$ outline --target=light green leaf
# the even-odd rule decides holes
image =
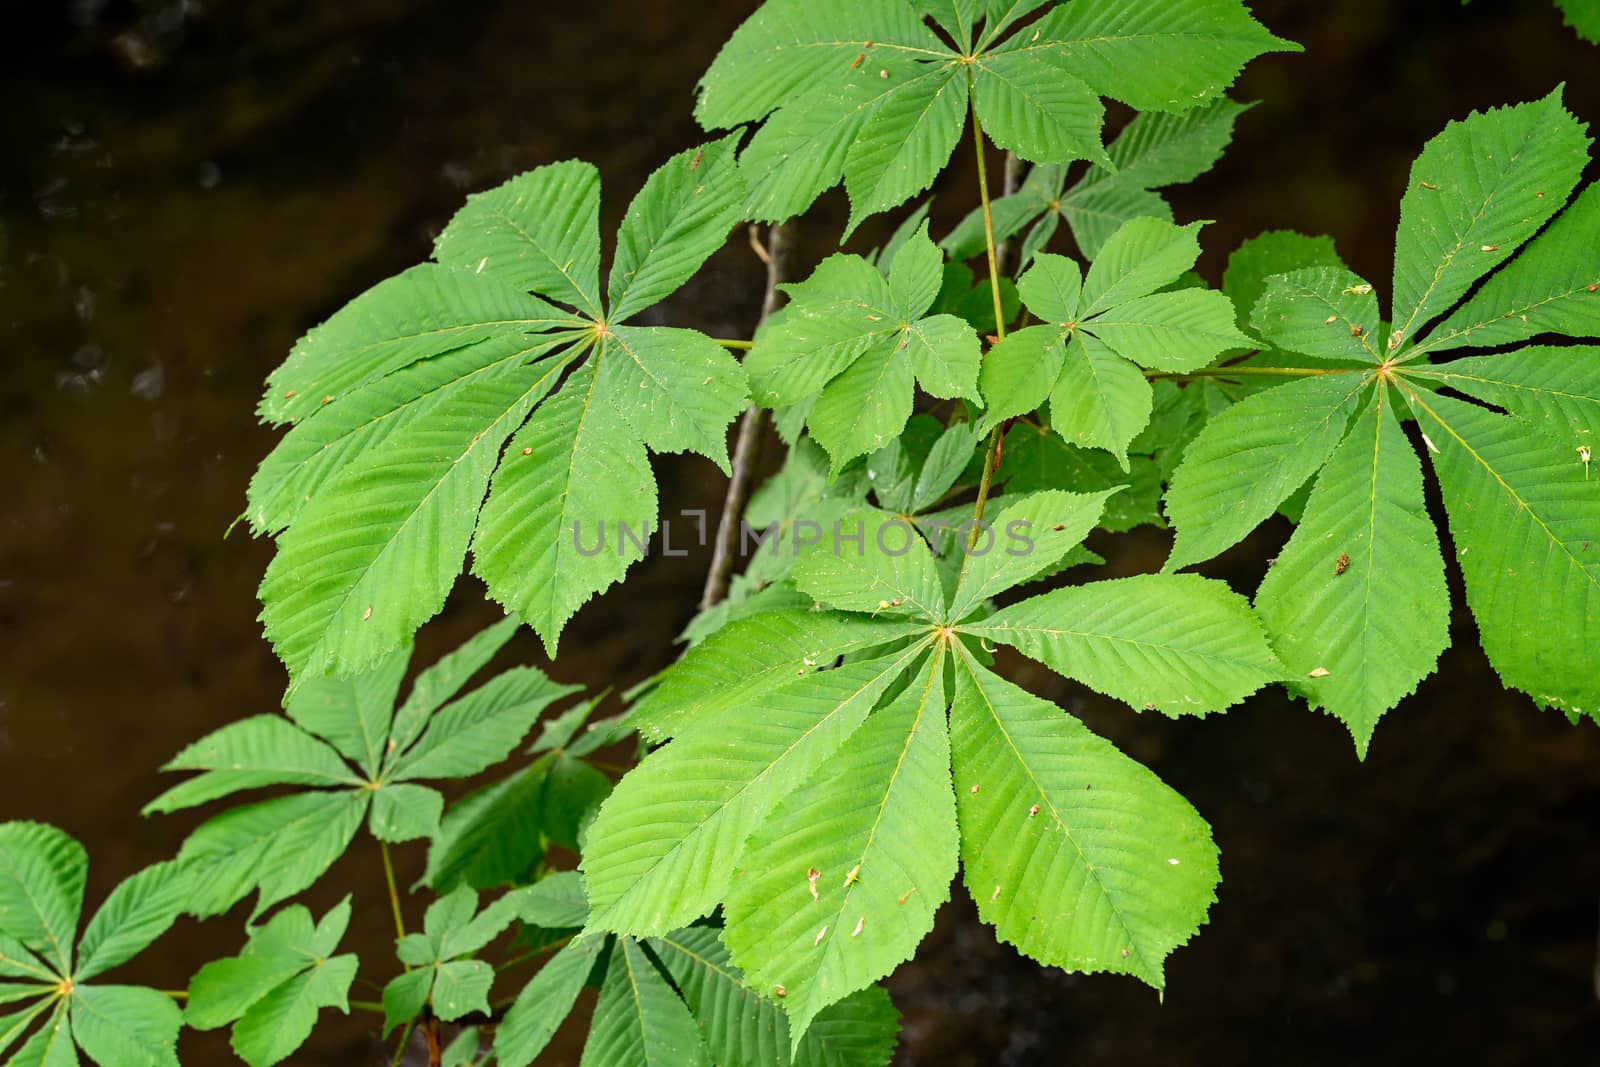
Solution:
[[[842,177],[846,153],[863,123],[883,99],[899,90],[900,81],[879,77],[880,68],[862,64],[805,89],[802,95],[769,117],[740,155],[740,167],[745,171],[750,191],[742,213],[754,221],[782,222],[806,211],[821,193],[837,184]]]
[[[1488,279],[1466,302],[1444,319],[1408,357],[1426,351],[1441,351],[1466,345],[1486,347],[1527,340],[1542,334],[1552,333],[1575,337],[1600,337],[1600,290],[1600,258],[1595,249],[1595,235],[1600,232],[1600,182],[1586,188],[1550,226],[1527,244],[1512,262]]]
[[[700,83],[695,116],[706,129],[724,128],[755,120],[804,96],[803,91],[832,77],[843,77],[858,54],[880,67],[884,58],[946,53],[945,45],[922,22],[920,15],[902,0],[862,5],[858,0],[770,0],[745,21],[725,44]]]
[[[889,513],[865,509],[845,514],[823,537],[821,542],[801,555],[791,572],[798,588],[819,601],[840,610],[916,616],[937,620],[943,617],[944,595],[931,553],[910,521]]]
[[[899,90],[882,99],[858,129],[845,157],[844,177],[851,208],[846,237],[869,215],[895,207],[928,188],[946,165],[964,128],[968,101],[968,83],[954,62],[882,70],[899,83]]]
[[[597,390],[605,394],[637,438],[655,452],[693,451],[707,456],[728,473],[727,427],[744,409],[748,398],[744,374],[736,360],[719,344],[697,331],[659,327],[615,327],[607,337],[601,352]]]
[[[920,385],[932,396],[943,399],[964,398],[976,400],[978,396],[977,382],[982,356],[979,341],[970,324],[957,316],[942,314],[913,321],[908,327],[900,343]]]
[[[34,1004],[14,1012],[0,1015],[0,1054],[7,1052],[27,1031],[36,1019],[60,1002],[48,995],[52,990],[29,987],[25,990],[7,985],[4,990],[6,1004],[22,999],[38,998]],[[24,1049],[38,1042],[40,1030],[24,1045]],[[7,1067],[21,1062],[21,1049],[17,1057],[7,1061]],[[51,1020],[53,1024],[62,1009],[57,1009],[58,1014]],[[40,1063],[36,1053],[33,1063]]]
[[[1103,448],[1115,456],[1124,469],[1128,469],[1126,447],[1149,421],[1153,400],[1151,388],[1139,369],[1092,335],[1075,330],[1067,344],[1063,368],[1050,393],[1051,424],[1065,440],[1081,446]]]
[[[839,254],[825,259],[805,282],[783,286],[791,300],[781,320],[763,331],[743,363],[756,401],[769,407],[798,403],[812,396],[868,349],[886,341],[909,324],[894,314],[894,300],[887,282],[875,267],[859,256]]]
[[[336,1007],[348,1013],[347,992],[357,970],[355,955],[333,955],[348,926],[351,906],[347,897],[313,926],[309,911],[298,905],[283,909],[265,924],[255,929],[240,955],[207,963],[191,980],[185,1022],[195,1029],[213,1029],[237,1020],[232,1039],[234,1050],[253,1067],[279,1062],[299,1047],[310,1033],[320,1007]]]
[[[612,1067],[623,1063],[640,1067],[709,1067],[710,1060],[696,1024],[686,1005],[646,956],[639,944],[630,938],[619,938],[612,955],[581,1061],[582,1067]]]
[[[373,799],[369,817],[369,827],[373,835],[383,842],[396,843],[423,838],[433,838],[439,831],[445,798],[437,790],[413,784],[386,784],[373,791]]]
[[[1081,254],[1095,260],[1101,256],[1108,241],[1121,227],[1136,219],[1147,218],[1168,222],[1173,220],[1173,210],[1159,194],[1117,181],[1113,181],[1076,190],[1059,201],[1059,209],[1046,214],[1023,241],[1024,261],[1044,247],[1053,237],[1061,219],[1066,221]]]
[[[461,1031],[441,1053],[440,1067],[472,1067],[479,1063],[480,1046],[479,1033],[476,1027],[471,1027]]]
[[[997,936],[1039,962],[1081,972],[1109,971],[1132,974],[1159,989],[1164,987],[1163,961],[1204,924],[1219,881],[1218,852],[1205,822],[1181,795],[1060,709],[979,666],[963,650],[957,672],[951,743],[965,881],[983,920],[995,926]]]
[[[1131,458],[1128,472],[1124,473],[1113,458],[1105,452],[1068,445],[1057,435],[1026,424],[1014,427],[1006,436],[1001,467],[997,477],[1004,481],[1008,495],[1058,489],[1081,493],[1101,491],[1118,486],[1127,487],[1109,498],[1097,525],[1111,532],[1124,532],[1143,524],[1164,525],[1158,509],[1162,473],[1154,462],[1142,457]]]
[[[956,867],[957,840],[944,703],[942,654],[938,651],[904,694],[870,716],[816,776],[782,802],[752,836],[725,908],[725,943],[751,985],[764,992],[782,990],[781,1004],[790,1019],[791,1041],[798,1039],[821,1010],[879,979],[909,957],[932,926],[935,911],[947,898]]]
[[[387,441],[414,421],[447,404],[463,390],[482,380],[499,379],[517,367],[573,342],[573,333],[555,335],[494,337],[420,361],[332,400],[293,427],[258,467],[249,485],[247,516],[255,533],[277,534],[296,519],[312,499],[331,489],[360,458],[384,447]]]
[[[1449,603],[1438,539],[1424,503],[1421,467],[1383,394],[1356,423],[1318,478],[1300,523],[1261,584],[1255,604],[1293,688],[1346,724],[1363,759],[1378,718],[1412,691],[1432,670],[1449,640]]]
[[[1589,140],[1582,125],[1562,107],[1560,86],[1543,100],[1471,114],[1466,120],[1452,122],[1429,142],[1412,166],[1409,184],[1401,202],[1395,257],[1393,292],[1394,335],[1404,341],[1413,340],[1434,317],[1448,309],[1481,277],[1508,258],[1566,202],[1586,163]]]
[[[1253,106],[1221,98],[1208,105],[1173,113],[1147,110],[1135,115],[1107,149],[1115,169],[1091,168],[1067,194],[1069,200],[1097,186],[1120,185],[1128,188],[1153,189],[1195,180],[1215,164],[1231,140],[1236,119]]]
[[[1122,101],[1139,110],[1182,111],[1218,98],[1249,60],[1271,51],[1299,51],[1301,47],[1273,36],[1250,16],[1248,9],[1236,0],[1173,0],[1157,5],[1131,5],[1121,0],[1078,0],[1056,7],[1028,31],[1016,34],[1001,50],[1046,51],[1056,55],[1099,93]]]
[[[1053,568],[1095,528],[1106,501],[1117,490],[1109,490],[1094,494],[1079,494],[1057,491],[1034,493],[999,511],[990,522],[996,532],[987,551],[978,552],[982,539],[968,554],[949,617],[959,621],[994,595],[1024,583]]]
[[[1380,350],[1382,324],[1372,286],[1342,267],[1310,267],[1267,279],[1264,292],[1251,314],[1251,325],[1273,344],[1285,350],[1328,361],[1350,360],[1372,364],[1381,363],[1385,355]]]
[[[106,1067],[178,1067],[175,1044],[183,1022],[182,1013],[170,997],[156,990],[142,987],[85,985],[76,987],[71,996],[69,1013],[73,1039],[92,1060]]]
[[[79,945],[77,967],[74,977],[77,982],[87,981],[134,957],[168,929],[183,909],[187,887],[180,866],[167,862],[148,867],[123,881],[106,898],[87,925]]]
[[[0,933],[0,977],[22,979],[32,983],[41,983],[53,986],[59,977],[30,950],[19,941],[8,935]],[[7,986],[5,999],[0,1003],[8,1003],[23,997],[11,994],[15,987]]]
[[[977,109],[986,134],[997,146],[1014,151],[1022,158],[1036,163],[1065,163],[1084,158],[1114,168],[1100,141],[1105,111],[1098,96],[1075,75],[1066,57],[1050,51],[997,52],[979,58],[970,66]]]
[[[651,306],[681,287],[724,242],[729,230],[738,219],[747,189],[735,159],[738,136],[730,136],[677,154],[653,172],[629,206],[617,234],[617,248],[608,283],[609,321],[618,323]]]
[[[1529,694],[1539,703],[1600,719],[1600,675],[1593,669],[1592,655],[1600,634],[1600,480],[1590,478],[1571,445],[1548,436],[1523,421],[1443,396],[1409,395],[1441,487],[1467,595],[1486,654],[1506,685]]]
[[[339,491],[315,499],[282,537],[260,589],[266,633],[294,678],[308,675],[357,673],[410,640],[417,627],[438,612],[461,569],[478,510],[505,440],[557,382],[564,359],[519,368],[502,379],[472,384],[446,404],[415,420],[387,442],[384,449],[361,460],[339,481]]]
[[[486,581],[491,596],[529,622],[540,635],[549,654],[554,655],[560,630],[581,604],[622,577],[629,565],[640,558],[657,513],[656,485],[644,451],[609,402],[596,395],[597,372],[588,370],[571,378],[510,442],[507,459],[495,476],[475,535],[473,572]]]
[[[586,923],[589,910],[586,893],[581,875],[576,870],[548,874],[537,883],[515,893],[517,916],[524,923],[547,928],[580,927]]]
[[[480,632],[424,670],[416,677],[405,700],[393,714],[393,725],[383,762],[386,773],[405,754],[427,725],[433,713],[460,690],[516,634],[522,622],[514,614]]]
[[[433,968],[429,967],[408,971],[397,976],[385,985],[381,994],[384,1016],[383,1034],[385,1038],[398,1026],[417,1018],[427,1004],[435,976]]]
[[[57,1001],[58,1005],[41,1028],[35,1031],[7,1063],[7,1067],[78,1067],[79,1063],[68,1020],[68,1006],[66,1001]]]
[[[896,344],[880,344],[866,351],[843,372],[825,386],[807,420],[813,437],[829,454],[834,475],[852,458],[876,451],[901,432],[912,412],[914,393],[913,368],[905,349]]]
[[[557,684],[537,668],[525,667],[505,671],[480,688],[440,709],[432,716],[427,728],[415,745],[396,760],[390,776],[395,780],[469,777],[506,758],[520,742],[544,708],[581,687]]]
[[[956,423],[945,430],[934,444],[916,477],[910,500],[910,511],[922,511],[939,501],[955,484],[972,461],[974,450],[980,442],[979,434],[970,423]]]
[[[1333,238],[1325,236],[1311,237],[1293,231],[1282,230],[1264,232],[1243,242],[1229,257],[1221,288],[1235,304],[1240,326],[1246,325],[1251,311],[1266,291],[1269,277],[1320,266],[1342,268],[1343,264],[1334,247]]]
[[[761,613],[729,623],[685,654],[633,708],[627,721],[645,737],[657,742],[730,709],[760,706],[770,692],[831,665],[837,657],[921,633],[926,627],[892,619],[874,619],[815,612],[806,608]]]
[[[569,1013],[606,942],[603,937],[577,937],[554,955],[524,987],[496,1031],[494,1053],[502,1067],[526,1067],[545,1049],[556,1030]]]
[[[924,644],[891,655],[805,676],[764,697],[759,718],[740,708],[702,719],[623,778],[590,828],[582,865],[591,907],[590,930],[632,931],[645,936],[668,932],[709,912],[730,888],[747,839],[774,808],[838,752],[890,685],[924,652]]]
[[[886,271],[891,301],[897,312],[909,321],[921,316],[932,306],[940,290],[943,276],[944,256],[928,236],[928,225],[925,219],[896,247],[886,250],[885,262],[880,262],[880,269]]]
[[[962,626],[962,632],[1009,644],[1061,674],[1137,708],[1161,711],[1165,715],[1202,714],[1227,708],[1283,674],[1248,603],[1221,582],[1192,575],[1142,575],[1059,589],[1013,604],[982,622]]]
[[[1103,313],[1082,326],[1123,357],[1150,369],[1183,373],[1204,367],[1225,351],[1238,347],[1253,347],[1254,341],[1234,327],[1235,313],[1232,303],[1220,292],[1197,289],[1158,293],[1131,300]]]
[[[1076,261],[1064,256],[1042,253],[1034,257],[1033,266],[1017,281],[1020,296],[1031,312],[1046,321],[1064,328],[1078,320],[1083,290],[1081,271]]]
[[[285,712],[297,725],[327,741],[369,776],[375,776],[384,757],[386,741],[390,736],[395,700],[411,656],[409,643],[365,671],[348,677],[307,677],[294,691],[286,703]]]
[[[353,773],[332,749],[277,715],[258,715],[229,724],[183,749],[161,769],[165,771],[201,770],[207,772],[174,786],[144,808],[145,814],[181,810],[240,791],[277,784],[323,786],[359,786],[362,780]]]
[[[536,168],[486,191],[468,197],[435,242],[434,254],[439,263],[486,274],[523,290],[529,290],[576,307],[590,318],[601,318],[598,282],[600,247],[598,224],[600,181],[597,169],[586,161],[568,160]]]
[[[263,419],[274,424],[302,420],[338,398],[423,360],[484,340],[584,326],[584,321],[493,278],[437,264],[420,264],[386,280],[351,301],[325,323],[311,330],[297,342],[287,358],[268,378],[268,389],[257,410]],[[526,338],[525,344],[533,348],[536,339]]]
[[[342,855],[366,814],[368,800],[366,790],[305,792],[232,809],[205,822],[186,839],[177,859],[190,888],[185,910],[199,919],[224,912],[253,889],[261,890],[254,913],[258,914],[310,886]]]
[[[1053,325],[1033,325],[1011,333],[991,348],[983,360],[978,386],[986,404],[979,430],[985,434],[1005,420],[1029,413],[1040,407],[1048,396],[1052,385],[1059,379],[1066,354],[1060,329]]]
[[[348,990],[356,975],[357,956],[345,953],[320,962],[266,994],[243,1015],[233,1028],[231,1044],[235,1052],[252,1067],[267,1067],[282,1061],[302,1045],[313,1029],[320,1009],[331,1006],[348,1015]]]
[[[1198,232],[1203,223],[1198,221],[1181,227],[1158,218],[1136,218],[1122,225],[1107,241],[1091,265],[1083,284],[1079,308],[1080,318],[1089,318],[1117,305],[1154,292],[1173,282],[1194,265],[1199,255]]]
[[[37,953],[63,977],[72,973],[72,949],[75,941],[89,862],[85,850],[74,838],[50,825],[16,821],[0,824],[0,932],[9,935]]]
[[[482,960],[458,960],[440,965],[436,970],[432,999],[435,1012],[442,1020],[451,1021],[476,1012],[489,1014],[488,994],[493,983],[494,969]]]
[[[1323,464],[1342,438],[1350,417],[1360,401],[1365,386],[1355,374],[1330,374],[1301,379],[1251,395],[1212,419],[1187,446],[1166,496],[1166,511],[1178,535],[1164,570],[1171,571],[1213,557],[1239,540],[1266,518]]]

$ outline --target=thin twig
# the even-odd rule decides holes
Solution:
[[[765,412],[758,406],[752,404],[741,419],[731,463],[732,473],[716,531],[712,558],[700,606],[702,611],[712,608],[727,596],[736,556],[742,513],[751,493],[758,460]],[[767,266],[767,280],[757,330],[776,309],[779,295],[777,286],[783,282],[788,258],[788,235],[783,225],[769,228],[764,248],[758,238],[757,227],[750,227],[751,243]]]

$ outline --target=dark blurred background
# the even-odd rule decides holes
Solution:
[[[694,82],[751,4],[603,0],[566,5],[518,2],[63,0],[7,6],[0,111],[0,487],[0,817],[50,820],[89,845],[91,903],[124,876],[171,853],[195,818],[140,819],[137,809],[163,787],[155,768],[185,743],[231,719],[276,708],[285,678],[259,632],[254,591],[272,546],[224,530],[241,509],[249,473],[275,441],[251,416],[261,381],[299,334],[371,283],[428,255],[431,239],[466,194],[543,162],[581,155],[602,169],[607,233],[650,168],[703,137],[690,118]],[[1210,926],[1169,961],[1166,1003],[1132,980],[1048,972],[996,945],[959,891],[920,954],[890,981],[905,1020],[900,1064],[1600,1063],[1596,952],[1600,897],[1600,735],[1504,692],[1479,652],[1470,615],[1458,608],[1440,671],[1382,725],[1363,765],[1339,723],[1269,693],[1207,722],[1140,717],[1019,664],[1023,683],[1070,706],[1185,793],[1215,827],[1225,878]],[[1546,0],[1332,4],[1261,0],[1257,17],[1307,50],[1253,62],[1233,95],[1256,101],[1218,169],[1172,197],[1181,220],[1209,217],[1202,268],[1215,282],[1230,248],[1264,228],[1333,234],[1351,267],[1387,290],[1393,229],[1410,161],[1427,138],[1470,109],[1540,97],[1561,81],[1578,116],[1600,121],[1600,49],[1576,40]],[[652,559],[576,618],[553,673],[563,680],[623,688],[667,662],[698,595],[706,558]],[[737,239],[667,308],[671,320],[729,336],[749,331],[760,296],[760,264]],[[382,981],[392,956],[376,855],[361,844],[308,899],[319,910],[353,886],[365,977]],[[127,970],[128,980],[181,988],[201,961],[238,950],[238,914],[200,925],[187,921]],[[294,1064],[375,1063],[375,1018],[326,1015]],[[494,616],[470,579],[418,640],[423,664]],[[665,509],[716,505],[723,479],[706,461],[658,462]],[[1288,530],[1275,522],[1209,568],[1249,592]],[[1153,569],[1166,554],[1166,535],[1149,530],[1101,547],[1114,574]],[[846,214],[836,191],[803,226],[801,270],[830,250]],[[934,213],[946,223],[973,203],[971,159],[959,152]],[[184,1037],[185,1063],[227,1063],[222,1039]],[[551,1059],[576,1063],[581,1020]],[[506,658],[538,659],[530,634]]]

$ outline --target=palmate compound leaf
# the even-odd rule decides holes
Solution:
[[[782,801],[752,835],[725,903],[725,943],[752,987],[778,997],[790,1020],[791,1042],[798,1040],[821,1010],[882,977],[906,960],[931,927],[937,907],[948,899],[957,861],[957,834],[943,685],[944,656],[940,645],[901,695],[869,717],[813,778]]]
[[[813,438],[829,453],[835,475],[852,458],[877,451],[899,435],[911,416],[915,384],[937,397],[976,399],[980,352],[977,336],[966,322],[950,314],[927,315],[937,296],[942,255],[927,237],[925,224],[901,247],[890,264],[888,278],[862,257],[840,254],[825,260],[806,282],[784,287],[792,299],[781,321],[762,332],[744,362],[755,398],[765,406],[795,405],[815,399],[807,419]]]
[[[1035,409],[1048,397],[1054,428],[1071,444],[1106,449],[1128,470],[1127,446],[1149,421],[1154,395],[1140,368],[1182,372],[1198,369],[1226,350],[1254,343],[1234,325],[1234,307],[1224,294],[1194,289],[1157,292],[1192,266],[1199,253],[1196,224],[1180,227],[1156,218],[1138,218],[1124,225],[1109,239],[1084,278],[1072,259],[1041,252],[1018,283],[1025,305],[1045,323],[1010,335],[992,350],[981,371],[979,385],[987,406],[980,431]]]
[[[534,668],[515,668],[453,702],[451,698],[513,633],[517,622],[511,618],[484,631],[421,673],[396,714],[393,704],[409,653],[394,654],[366,674],[344,679],[317,679],[297,691],[283,717],[262,715],[232,723],[183,749],[164,769],[203,772],[177,785],[146,806],[146,813],[175,811],[251,789],[288,785],[306,789],[227,810],[204,823],[185,840],[177,861],[188,884],[182,909],[200,918],[221,913],[254,890],[259,892],[254,915],[310,886],[346,849],[364,820],[378,839],[392,842],[432,836],[439,830],[443,796],[411,779],[466,777],[509,755],[543,709],[576,689],[555,684]]]
[[[1205,920],[1219,880],[1218,852],[1204,821],[1184,799],[1145,768],[1056,707],[986,670],[964,650],[957,653],[956,687],[951,724],[952,761],[960,824],[964,879],[983,920],[995,926],[998,937],[1040,962],[1082,972],[1108,971],[1132,974],[1161,989],[1165,956],[1188,940]]]
[[[184,1023],[201,1031],[233,1024],[231,1043],[235,1052],[252,1067],[268,1067],[285,1059],[306,1041],[322,1008],[334,1007],[348,1015],[348,991],[357,971],[357,957],[352,953],[333,954],[347,929],[351,910],[348,896],[314,923],[309,910],[297,904],[281,910],[266,923],[254,929],[240,954],[206,963],[190,982]]]
[[[1319,265],[1264,279],[1251,321],[1275,345],[1360,371],[1361,432],[1333,450],[1348,417],[1347,395],[1316,434],[1292,440],[1248,432],[1246,410],[1291,409],[1303,399],[1339,399],[1342,386],[1312,383],[1357,377],[1343,369],[1256,395],[1214,421],[1188,448],[1167,500],[1180,536],[1169,568],[1204,558],[1232,542],[1270,507],[1256,489],[1300,481],[1331,455],[1295,537],[1262,587],[1257,605],[1289,667],[1290,684],[1346,722],[1363,752],[1377,717],[1427,674],[1446,639],[1431,531],[1423,527],[1418,474],[1383,404],[1405,401],[1435,467],[1484,649],[1505,683],[1576,716],[1600,707],[1586,655],[1597,572],[1582,546],[1600,538],[1600,510],[1585,478],[1600,382],[1588,350],[1530,348],[1430,367],[1419,356],[1472,343],[1501,344],[1548,332],[1582,336],[1596,331],[1584,277],[1600,275],[1600,217],[1588,193],[1449,315],[1450,306],[1558,212],[1581,171],[1588,139],[1554,94],[1541,101],[1470,116],[1432,139],[1413,168],[1396,246],[1397,325],[1386,333],[1371,286],[1338,267]],[[1270,447],[1272,478],[1264,479],[1247,454],[1258,436]],[[1510,416],[1429,391],[1441,384],[1509,411]],[[1249,502],[1250,523],[1219,521],[1234,500]]]
[[[505,930],[518,916],[519,891],[504,895],[479,911],[477,893],[465,884],[430,904],[424,919],[424,932],[407,935],[398,942],[397,954],[408,970],[385,985],[382,995],[385,1016],[384,1035],[402,1023],[414,1020],[426,1005],[431,1005],[434,1016],[449,1022],[475,1012],[489,1014],[488,996],[495,970],[485,961],[470,958]]]
[[[87,857],[79,842],[52,826],[29,822],[0,823],[0,1006],[29,1002],[0,1018],[0,1056],[21,1042],[8,1063],[27,1067],[78,1064],[78,1050],[101,1067],[131,1064],[176,1067],[175,1041],[182,1024],[181,1013],[169,996],[145,987],[95,984],[89,981],[138,954],[168,928],[180,912],[186,887],[180,870],[170,863],[150,867],[119,883],[90,920],[74,952],[87,872]]]
[[[703,715],[621,781],[590,827],[582,864],[591,906],[589,928],[647,936],[665,933],[707,914],[729,892],[752,832],[760,832],[771,811],[823,766],[841,758],[840,749],[865,721],[870,709],[927,648],[924,642],[892,654],[810,674],[763,696],[759,717],[742,704],[717,714]]]
[[[526,1067],[545,1049],[556,1030],[570,1012],[590,973],[608,945],[608,939],[600,936],[581,936],[575,938],[554,955],[524,987],[497,1028],[494,1046],[495,1057],[502,1067]]]
[[[1350,730],[1359,755],[1364,756],[1378,718],[1430,674],[1449,639],[1449,602],[1438,538],[1424,503],[1421,467],[1394,414],[1392,397],[1381,390],[1321,471],[1298,526],[1260,586],[1255,603],[1294,690],[1343,721]]]
[[[262,583],[263,622],[296,687],[307,677],[356,674],[407,642],[416,628],[438,611],[473,548],[474,568],[496,599],[518,610],[552,650],[565,621],[587,599],[619,578],[643,550],[577,551],[575,531],[626,526],[635,540],[647,540],[655,518],[655,490],[646,451],[696,450],[727,467],[723,430],[745,405],[744,375],[736,359],[694,331],[621,324],[679,287],[723,241],[745,195],[731,137],[676,155],[650,177],[623,219],[605,307],[598,296],[597,178],[589,165],[569,161],[540,168],[470,200],[439,238],[437,258],[359,297],[304,340],[272,379],[262,413],[271,420],[298,422],[252,482],[248,515],[256,529],[280,534],[279,552]]]
[[[1214,99],[1249,59],[1266,51],[1294,48],[1265,31],[1236,0],[1195,0],[1132,8],[1097,0],[1076,0],[1018,27],[1042,2],[996,3],[983,9],[882,0],[867,5],[838,0],[769,0],[733,34],[701,81],[696,116],[708,130],[765,120],[740,161],[752,185],[745,212],[756,218],[778,222],[801,212],[843,177],[852,205],[849,231],[871,213],[895,207],[932,184],[961,137],[969,102],[994,142],[1033,162],[1059,164],[1082,158],[1116,167],[1101,145],[1102,93],[1153,110],[1184,111]],[[931,13],[962,47],[955,52],[922,21]]]
[[[812,1022],[792,1055],[788,1019],[772,1000],[752,990],[730,958],[717,929],[692,926],[649,940],[648,944],[671,977],[696,1018],[714,1063],[731,1067],[825,1067],[847,1063],[853,1067],[886,1067],[896,1045],[898,1014],[882,986],[872,985],[824,1009]]]

